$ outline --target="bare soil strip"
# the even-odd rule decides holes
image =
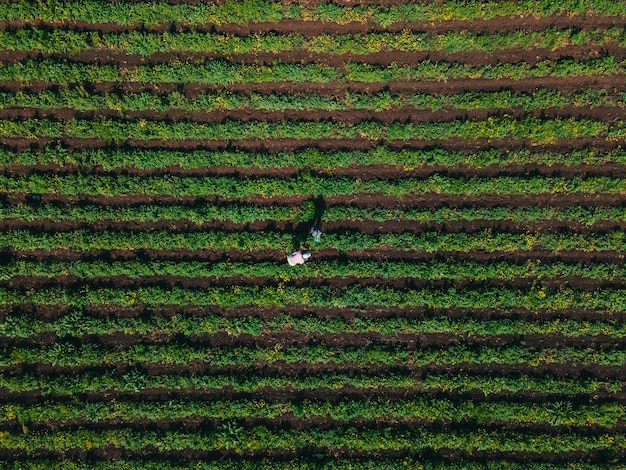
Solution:
[[[122,390],[109,388],[102,392],[86,391],[75,393],[42,391],[41,389],[13,392],[0,388],[0,399],[6,402],[30,404],[54,401],[64,403],[78,400],[89,403],[106,402],[113,400],[120,400],[150,402],[166,402],[172,400],[201,401],[230,400],[259,400],[282,403],[289,402],[298,404],[304,401],[329,402],[334,404],[355,400],[387,400],[392,401],[422,399],[437,399],[461,401],[479,401],[485,403],[553,403],[559,401],[580,405],[611,403],[626,404],[626,392],[614,392],[601,388],[589,393],[576,393],[550,392],[522,388],[513,392],[504,390],[490,391],[475,389],[464,391],[457,389],[430,387],[374,387],[364,388],[351,385],[344,385],[336,388],[319,387],[313,388],[299,388],[288,386],[278,388],[265,386],[249,391],[238,390],[231,386],[201,389],[197,388],[146,388],[138,390]]]
[[[541,234],[558,233],[603,234],[626,230],[626,221],[598,221],[588,224],[568,220],[546,219],[526,221],[475,219],[440,222],[429,221],[425,222],[407,219],[399,219],[380,221],[366,219],[357,221],[347,220],[330,221],[324,222],[324,231],[329,234],[340,233],[356,233],[373,235],[384,234],[399,234],[408,233],[419,234],[428,232],[449,233],[476,233],[488,230],[501,233]],[[9,231],[26,230],[37,233],[59,233],[79,230],[102,231],[159,232],[172,233],[222,232],[227,233],[254,232],[265,232],[295,234],[298,230],[297,224],[291,221],[272,220],[268,221],[260,220],[245,223],[217,220],[198,224],[188,219],[162,219],[157,221],[117,220],[77,221],[65,221],[57,222],[46,219],[23,220],[6,218],[0,220],[0,230]]]
[[[532,67],[543,61],[557,61],[563,59],[571,59],[582,62],[605,57],[614,57],[619,63],[626,58],[626,50],[617,43],[599,44],[569,45],[556,48],[514,47],[486,52],[481,50],[471,49],[456,52],[436,51],[406,51],[393,50],[363,54],[315,52],[303,50],[276,52],[234,53],[194,52],[188,51],[156,52],[150,55],[132,54],[110,49],[89,49],[76,53],[55,52],[49,53],[36,50],[0,50],[0,61],[7,63],[15,63],[35,59],[67,60],[78,63],[106,65],[116,65],[122,67],[134,67],[142,65],[159,65],[179,62],[202,63],[217,60],[223,60],[235,64],[255,64],[261,66],[270,66],[275,63],[292,64],[321,64],[333,67],[341,68],[348,63],[360,63],[387,67],[393,64],[416,66],[426,61],[437,62],[458,63],[473,67],[480,67],[505,63],[514,64],[525,63]]]
[[[292,165],[264,168],[254,166],[248,167],[226,166],[207,166],[187,167],[172,165],[153,168],[145,168],[130,166],[120,166],[113,168],[105,168],[101,165],[51,164],[35,163],[31,165],[16,164],[0,165],[0,174],[12,178],[34,175],[47,175],[54,174],[60,176],[77,175],[158,177],[167,176],[192,177],[269,178],[288,180],[299,177],[305,171],[313,176],[350,178],[368,181],[381,179],[396,180],[409,178],[424,179],[437,175],[453,178],[487,178],[509,176],[536,176],[557,178],[592,177],[626,177],[626,163],[604,162],[597,164],[575,164],[569,165],[557,164],[493,164],[480,167],[462,164],[451,166],[437,164],[408,168],[398,165],[375,164],[362,166],[354,165],[348,167],[318,168],[303,170]]]
[[[62,450],[53,450],[41,448],[30,451],[8,448],[0,449],[0,459],[12,462],[41,459],[89,461],[93,460],[108,461],[139,459],[143,460],[148,459],[169,460],[175,462],[206,461],[216,461],[220,459],[233,459],[237,461],[265,462],[270,461],[289,462],[304,458],[308,465],[312,461],[321,466],[327,463],[335,465],[348,458],[353,466],[363,460],[383,460],[395,459],[399,460],[398,465],[402,466],[401,459],[409,458],[421,461],[450,463],[455,462],[467,462],[506,461],[524,464],[531,462],[539,462],[555,464],[583,463],[587,465],[623,461],[626,456],[626,449],[615,450],[597,449],[579,451],[541,452],[517,450],[509,451],[472,449],[468,451],[451,448],[436,448],[425,447],[419,450],[404,447],[396,450],[363,450],[346,447],[308,446],[296,449],[276,448],[263,448],[252,450],[224,447],[217,450],[203,450],[195,448],[188,448],[176,450],[164,450],[153,446],[131,449],[115,445],[106,445],[101,447],[85,448],[69,447]]]
[[[541,193],[524,195],[520,194],[502,194],[492,193],[476,195],[433,193],[429,192],[398,197],[375,193],[335,195],[324,198],[327,207],[346,206],[367,209],[375,208],[422,209],[450,208],[505,207],[515,208],[534,207],[548,207],[563,208],[575,206],[612,208],[626,204],[626,194],[612,193]],[[278,196],[262,196],[229,197],[216,195],[198,196],[178,196],[167,194],[141,194],[114,196],[84,194],[68,195],[49,193],[43,194],[21,193],[0,193],[0,203],[7,205],[28,204],[36,207],[45,204],[69,206],[136,207],[147,205],[190,207],[209,204],[219,206],[237,204],[265,207],[279,206],[290,207],[299,207],[304,203],[313,201],[315,197],[308,195]],[[264,226],[269,222],[257,221]],[[327,228],[326,221],[323,228]]]
[[[349,250],[345,251],[332,248],[315,249],[315,260],[324,261],[361,261],[418,263],[433,260],[465,260],[485,263],[506,262],[524,264],[528,261],[538,260],[544,263],[559,262],[573,264],[591,265],[597,263],[608,263],[622,266],[626,260],[626,252],[610,250],[595,251],[567,250],[554,251],[542,249],[532,249],[516,251],[495,251],[473,250],[466,251],[442,250],[435,252],[428,252],[421,250],[401,250],[389,247],[382,247],[374,250]],[[24,260],[41,262],[58,261],[63,262],[105,260],[112,262],[134,260],[169,261],[236,262],[259,263],[284,261],[286,253],[281,250],[252,251],[233,248],[228,250],[218,249],[190,249],[184,248],[162,249],[145,248],[127,249],[97,249],[81,250],[64,248],[23,250],[7,247],[0,249],[0,264],[6,264],[15,260]]]
[[[514,138],[494,139],[483,137],[471,139],[456,137],[444,139],[422,139],[416,138],[403,140],[381,139],[371,139],[364,137],[357,137],[353,139],[327,138],[311,139],[284,138],[263,140],[259,139],[178,139],[174,140],[152,139],[139,139],[107,140],[96,138],[84,138],[65,136],[58,138],[47,137],[33,138],[13,136],[0,138],[0,146],[18,151],[29,149],[42,149],[52,144],[59,144],[70,151],[79,151],[99,149],[150,149],[183,151],[188,150],[205,150],[209,151],[230,150],[275,153],[283,151],[296,151],[314,148],[323,151],[335,151],[370,150],[383,145],[394,151],[405,149],[442,149],[452,151],[472,152],[491,149],[506,150],[516,150],[525,148],[538,152],[565,153],[581,149],[592,148],[599,152],[603,152],[621,148],[626,144],[626,138],[620,137],[608,140],[604,137],[581,137],[569,139],[556,139],[546,144],[529,138]]]
[[[539,89],[548,89],[566,93],[591,90],[605,90],[610,94],[626,90],[626,77],[622,74],[614,75],[580,75],[561,77],[531,77],[522,79],[500,78],[450,78],[444,82],[435,80],[367,82],[337,81],[319,82],[259,82],[235,83],[224,85],[195,82],[184,83],[168,82],[130,82],[109,81],[81,83],[58,83],[40,80],[10,80],[0,81],[0,91],[37,93],[47,90],[64,90],[84,86],[90,94],[105,95],[110,93],[123,94],[137,94],[146,92],[156,95],[168,95],[175,91],[183,94],[189,98],[196,98],[202,93],[212,93],[223,91],[245,95],[255,93],[267,95],[272,94],[294,96],[305,96],[316,95],[326,97],[341,96],[347,93],[364,93],[370,95],[383,92],[388,92],[395,96],[405,96],[419,94],[451,95],[469,92],[486,92],[509,91],[520,93],[531,93]]]
[[[490,19],[450,20],[434,22],[406,21],[395,22],[387,26],[382,26],[372,21],[340,23],[315,20],[292,20],[286,19],[276,22],[226,23],[222,24],[156,23],[146,24],[94,23],[81,20],[50,21],[38,20],[0,20],[0,31],[14,32],[26,28],[56,29],[82,32],[95,31],[107,34],[124,33],[136,31],[153,33],[184,32],[218,33],[239,36],[274,33],[279,34],[296,34],[309,38],[325,34],[337,35],[354,34],[364,34],[376,32],[401,32],[406,30],[416,33],[443,34],[447,32],[466,31],[473,33],[494,34],[521,30],[531,32],[539,32],[549,29],[565,30],[572,29],[587,31],[626,26],[626,16],[606,16],[586,15],[582,16],[554,15],[539,17],[530,15],[523,17],[495,17]],[[362,1],[358,4],[383,4],[387,6],[394,4],[404,4],[399,0],[384,0],[386,2]],[[181,3],[190,4],[199,3],[195,0],[186,0]],[[334,4],[345,4],[350,2],[338,0]],[[169,0],[169,3],[179,3],[175,0]]]
[[[473,418],[451,419],[401,418],[386,417],[368,418],[359,417],[346,420],[338,419],[327,416],[299,417],[289,411],[272,418],[255,417],[237,418],[210,418],[197,415],[183,418],[104,418],[97,421],[80,418],[38,421],[11,419],[0,422],[0,431],[16,433],[23,433],[23,425],[31,432],[73,432],[84,429],[94,431],[122,430],[143,431],[178,431],[182,429],[186,431],[218,431],[226,424],[233,424],[250,429],[259,426],[274,430],[305,430],[312,429],[327,430],[353,428],[360,430],[379,430],[391,428],[401,431],[413,431],[423,429],[435,431],[470,431],[483,430],[487,432],[504,432],[545,433],[561,435],[567,434],[587,437],[608,434],[619,434],[626,431],[626,423],[622,421],[611,427],[597,424],[573,425],[554,425],[548,422],[524,421],[490,419],[480,420]]]
[[[349,322],[359,319],[386,319],[405,318],[415,320],[434,318],[448,318],[454,321],[469,319],[484,321],[508,319],[518,319],[524,321],[545,321],[566,320],[588,322],[626,322],[626,311],[583,308],[542,309],[510,308],[480,308],[458,307],[441,308],[427,307],[385,307],[363,306],[358,308],[344,307],[309,307],[301,305],[288,305],[280,307],[266,307],[255,305],[246,305],[229,308],[217,306],[148,305],[140,304],[131,307],[117,304],[105,303],[80,307],[71,307],[60,304],[35,304],[26,302],[9,306],[0,307],[0,317],[25,315],[34,318],[52,321],[74,312],[91,318],[140,318],[151,319],[155,317],[203,317],[217,315],[227,318],[258,318],[264,321],[272,320],[286,314],[295,318],[315,318],[328,320],[340,318]]]
[[[135,277],[124,275],[89,277],[85,278],[71,275],[49,276],[15,276],[7,280],[0,281],[0,287],[21,291],[27,291],[33,289],[56,288],[77,289],[87,286],[96,289],[113,289],[151,287],[157,287],[168,289],[179,287],[185,289],[195,290],[216,287],[244,286],[265,287],[273,286],[318,287],[325,286],[335,289],[341,289],[357,285],[363,287],[386,287],[396,289],[419,289],[442,290],[454,289],[463,290],[490,288],[527,290],[535,286],[550,289],[569,288],[586,291],[596,291],[602,289],[626,289],[626,278],[599,279],[576,276],[556,276],[544,279],[533,276],[505,279],[492,278],[479,280],[471,278],[453,279],[448,278],[438,279],[423,279],[411,277],[369,277],[347,276],[295,278],[286,281],[274,276],[257,276],[253,277],[235,276],[206,276],[190,277],[174,275],[155,275]]]
[[[486,346],[493,347],[511,347],[518,346],[531,351],[539,351],[555,348],[593,349],[597,351],[610,351],[623,350],[626,346],[626,337],[619,338],[603,334],[574,336],[557,333],[543,334],[492,334],[420,333],[410,333],[382,334],[374,332],[362,333],[306,333],[289,329],[283,329],[254,335],[248,333],[230,334],[224,331],[213,333],[201,333],[188,335],[178,332],[173,333],[153,332],[144,334],[119,331],[105,334],[88,334],[81,336],[59,335],[53,331],[22,337],[0,335],[3,346],[10,348],[43,347],[55,344],[67,344],[78,346],[89,344],[97,344],[110,348],[128,348],[139,344],[146,345],[177,345],[201,348],[228,348],[232,347],[267,348],[279,345],[284,348],[295,347],[308,347],[321,345],[338,350],[369,347],[393,350],[404,349],[408,351],[423,350],[436,350],[462,346],[478,350]]]
[[[537,365],[531,365],[527,363],[465,362],[452,364],[436,363],[421,366],[413,363],[379,364],[362,364],[351,362],[286,362],[281,360],[269,362],[256,362],[249,365],[239,364],[217,366],[198,360],[193,360],[186,364],[180,364],[145,362],[136,362],[131,365],[125,362],[74,365],[70,366],[54,365],[50,363],[17,363],[0,367],[0,374],[17,375],[28,373],[40,375],[76,374],[89,372],[95,374],[111,372],[118,374],[126,374],[136,370],[149,376],[201,374],[254,374],[265,377],[302,377],[315,376],[321,373],[332,374],[355,374],[375,377],[385,374],[401,375],[421,379],[433,374],[445,374],[454,375],[465,374],[489,377],[507,377],[514,378],[524,376],[543,378],[547,375],[560,379],[597,379],[607,381],[615,380],[626,381],[626,370],[623,366],[601,365],[593,363],[587,364],[573,361],[559,362],[543,362]]]
[[[492,118],[508,117],[518,119],[522,119],[530,117],[547,120],[572,118],[577,119],[589,119],[602,122],[614,122],[626,119],[626,107],[610,106],[599,106],[591,108],[579,106],[540,108],[528,111],[520,107],[512,108],[488,108],[468,110],[462,109],[448,109],[432,110],[422,109],[412,106],[402,106],[380,111],[368,109],[352,109],[328,111],[318,109],[306,110],[287,109],[280,111],[247,108],[230,110],[200,111],[188,111],[181,109],[171,109],[167,111],[144,110],[140,111],[121,111],[114,109],[103,109],[83,111],[73,108],[49,108],[15,107],[0,108],[0,119],[18,120],[35,119],[54,119],[68,121],[75,119],[97,120],[102,119],[125,122],[142,120],[160,122],[220,123],[228,121],[252,122],[256,121],[275,122],[293,121],[324,122],[330,121],[340,124],[355,125],[365,121],[386,124],[399,123],[442,123],[460,120],[482,121]]]

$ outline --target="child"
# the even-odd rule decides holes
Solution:
[[[310,230],[310,234],[314,237],[316,243],[320,243],[321,236],[323,232],[322,231],[318,226],[314,225],[313,225]]]

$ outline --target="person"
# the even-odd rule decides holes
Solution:
[[[320,243],[322,233],[323,233],[321,229],[316,225],[313,225],[310,230],[310,234],[314,237],[316,243]]]
[[[303,252],[299,250],[289,254],[287,258],[287,261],[290,266],[294,266],[299,264],[303,264],[311,255],[311,253],[309,252]]]

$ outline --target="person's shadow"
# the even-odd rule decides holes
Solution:
[[[326,206],[324,198],[320,195],[314,199],[314,213],[312,218],[307,221],[301,222],[294,227],[294,233],[292,243],[292,251],[297,251],[302,249],[309,250],[309,242],[311,238],[310,233],[311,227],[315,226],[321,229],[321,222]]]

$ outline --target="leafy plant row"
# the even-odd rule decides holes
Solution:
[[[537,235],[529,234],[525,236],[507,233],[493,233],[489,230],[470,234],[425,232],[421,234],[396,234],[368,235],[358,233],[328,234],[322,238],[323,246],[345,251],[352,250],[361,251],[386,248],[408,251],[420,250],[430,253],[439,251],[448,252],[468,252],[473,250],[496,251],[524,251],[540,249],[553,251],[568,250],[579,250],[593,252],[608,250],[622,252],[626,237],[626,232],[614,231],[602,234],[583,235],[558,233]],[[0,234],[0,246],[22,250],[66,248],[77,250],[102,249],[173,249],[177,248],[226,250],[239,249],[252,251],[263,250],[281,250],[288,254],[292,245],[292,235],[272,232],[259,233],[247,232],[230,233],[218,232],[171,233],[161,231],[136,233],[129,231],[93,231],[81,229],[76,231],[51,234],[26,231],[5,231]]]
[[[283,205],[275,204],[270,207],[244,204],[219,205],[208,203],[200,203],[190,207],[181,205],[164,206],[158,205],[144,205],[136,207],[110,207],[83,205],[61,207],[51,204],[32,205],[20,204],[0,208],[0,222],[7,219],[25,221],[37,221],[41,219],[57,222],[68,221],[76,222],[119,221],[189,223],[201,224],[213,221],[230,221],[234,223],[252,223],[256,221],[281,221],[295,225],[312,219],[314,214],[313,204],[308,201],[294,206],[287,204]],[[326,207],[324,214],[324,223],[347,221],[368,221],[383,222],[392,221],[439,222],[489,220],[532,222],[551,220],[563,221],[591,226],[595,223],[604,221],[621,222],[626,221],[626,210],[621,207],[525,207],[521,208],[501,207],[446,208],[436,209],[402,208],[362,208],[339,205]],[[326,233],[332,233],[338,230],[329,230],[326,226]]]
[[[255,93],[240,94],[229,92],[202,93],[192,99],[177,91],[164,95],[158,95],[147,92],[126,94],[112,93],[101,95],[91,94],[82,84],[71,88],[59,90],[46,90],[36,93],[23,92],[0,92],[0,107],[55,108],[70,108],[83,111],[106,109],[118,110],[122,114],[129,111],[167,111],[172,110],[201,111],[254,109],[272,111],[299,110],[320,110],[329,111],[358,109],[382,111],[409,105],[422,109],[438,110],[443,109],[456,109],[471,110],[483,108],[497,108],[508,109],[520,107],[527,111],[552,107],[581,107],[592,108],[600,106],[625,107],[626,93],[610,94],[605,90],[566,93],[541,89],[529,94],[503,91],[489,93],[481,92],[466,92],[450,95],[417,94],[395,95],[387,91],[370,95],[363,93],[348,93],[328,97],[312,95],[301,96]]]
[[[119,196],[134,195],[166,195],[178,197],[215,195],[230,198],[287,196],[316,194],[326,196],[349,194],[373,194],[397,197],[420,194],[475,195],[494,194],[523,195],[573,193],[604,194],[618,194],[626,190],[626,183],[623,178],[601,177],[579,177],[503,176],[491,178],[455,178],[436,174],[427,178],[406,178],[393,180],[377,179],[365,181],[357,178],[339,177],[321,177],[303,173],[287,181],[281,178],[263,178],[247,179],[223,176],[210,177],[152,176],[148,177],[132,176],[57,175],[30,175],[16,178],[0,175],[0,185],[7,194],[13,193],[75,195]]]
[[[186,470],[191,467],[200,470],[316,470],[322,465],[329,469],[358,468],[364,470],[396,470],[400,465],[408,468],[423,469],[426,464],[431,470],[484,470],[484,463],[460,459],[454,462],[448,460],[436,461],[430,459],[415,458],[403,456],[398,458],[378,456],[374,458],[329,456],[326,461],[318,455],[313,461],[309,458],[262,459],[257,456],[246,458],[239,455],[235,457],[222,457],[216,461],[187,459],[183,462],[179,461],[168,461],[157,457],[152,459],[147,457],[133,459],[126,457],[111,461],[104,460],[88,462],[56,458],[31,458],[27,460],[15,461],[0,460],[0,465],[9,470],[117,470],[121,468],[129,470]],[[566,463],[561,464],[529,462],[519,463],[500,459],[489,461],[503,468],[514,470],[587,470],[594,467],[588,464]]]
[[[228,318],[215,314],[209,314],[201,317],[178,315],[171,317],[156,316],[152,318],[96,318],[85,315],[79,310],[74,310],[70,313],[52,321],[24,315],[16,316],[11,315],[0,319],[0,333],[6,338],[25,338],[50,333],[63,337],[81,337],[85,335],[102,335],[106,334],[143,335],[156,331],[169,336],[221,333],[258,335],[271,331],[292,331],[296,333],[377,333],[383,335],[406,335],[434,333],[447,333],[459,335],[557,335],[572,337],[595,336],[622,338],[625,334],[625,326],[609,319],[593,321],[576,321],[568,319],[551,320],[540,317],[530,320],[517,320],[507,319],[485,320],[467,319],[461,320],[442,317],[424,319],[406,318],[395,318],[375,319],[364,317],[356,317],[351,320],[340,318],[293,317],[285,314],[266,320],[253,316]]]
[[[525,149],[508,150],[452,151],[437,148],[424,150],[403,149],[397,152],[381,145],[369,151],[339,151],[327,152],[312,148],[294,152],[281,152],[275,153],[235,151],[176,151],[135,149],[131,150],[119,149],[71,151],[55,143],[40,149],[29,149],[19,152],[0,147],[0,165],[31,165],[44,164],[75,165],[86,168],[100,166],[108,170],[128,167],[148,169],[176,166],[183,168],[197,168],[219,166],[247,169],[252,167],[265,168],[282,168],[291,166],[300,169],[328,169],[375,165],[399,166],[411,170],[424,166],[440,165],[453,168],[460,165],[476,168],[499,166],[532,164],[553,165],[557,164],[570,166],[581,165],[602,165],[608,163],[626,164],[626,153],[622,148],[606,152],[591,148],[565,151],[561,153],[542,152]]]
[[[305,305],[322,307],[375,306],[402,306],[444,308],[452,306],[479,308],[505,308],[550,309],[583,307],[616,311],[624,311],[626,290],[608,288],[592,292],[576,290],[570,288],[548,289],[537,287],[522,290],[498,288],[456,290],[452,288],[439,290],[421,289],[396,289],[389,287],[362,287],[353,285],[345,288],[332,288],[327,286],[305,287],[279,285],[264,287],[235,285],[228,288],[215,287],[199,290],[190,290],[177,287],[166,289],[155,287],[139,287],[135,289],[90,288],[86,286],[78,290],[59,288],[48,288],[25,292],[2,288],[0,293],[4,306],[27,302],[38,304],[53,305],[58,304],[76,307],[109,303],[127,306],[138,304],[155,306],[172,305],[193,305],[204,306],[211,305],[229,307],[248,305],[261,306]]]
[[[20,80],[24,81],[39,80],[62,84],[110,81],[118,82],[181,83],[198,83],[226,85],[236,83],[306,82],[325,83],[337,80],[344,82],[376,82],[430,80],[447,80],[456,78],[475,79],[479,78],[494,79],[506,77],[519,80],[534,77],[566,77],[582,75],[621,75],[624,71],[624,62],[609,56],[583,62],[567,59],[540,62],[534,65],[526,63],[473,66],[457,63],[424,61],[417,67],[402,65],[379,66],[366,64],[346,63],[340,68],[319,64],[284,64],[278,63],[270,65],[236,64],[221,60],[215,60],[202,64],[174,64],[142,65],[121,71],[121,67],[114,65],[83,64],[61,59],[26,60],[21,62],[0,64],[0,80]]]
[[[175,373],[147,374],[135,367],[121,374],[113,371],[83,371],[50,375],[28,372],[21,374],[2,374],[2,392],[8,392],[7,400],[19,400],[22,393],[36,396],[37,401],[64,400],[79,396],[92,403],[108,397],[112,400],[139,400],[160,402],[178,397],[183,398],[194,397],[199,400],[232,399],[260,399],[283,402],[297,396],[314,400],[334,398],[341,400],[350,398],[373,399],[385,398],[390,399],[429,396],[433,398],[447,396],[458,399],[469,399],[479,393],[483,402],[523,403],[527,402],[602,403],[625,403],[616,399],[616,394],[624,394],[621,381],[588,377],[571,379],[546,375],[539,377],[521,373],[513,377],[459,373],[454,375],[432,372],[421,378],[399,372],[341,374],[328,370],[320,374],[312,371],[305,376],[269,376],[252,372],[244,374],[203,373],[183,374]]]
[[[514,31],[509,33],[480,34],[464,31],[434,35],[425,33],[414,33],[404,30],[399,33],[378,33],[337,35],[325,34],[309,37],[299,34],[280,35],[275,33],[257,34],[243,37],[225,34],[215,34],[199,32],[166,32],[159,34],[136,31],[112,34],[36,28],[20,29],[14,32],[0,32],[0,48],[4,50],[35,50],[47,53],[59,52],[73,54],[92,49],[121,51],[130,54],[152,55],[158,52],[188,51],[205,53],[212,52],[228,54],[294,51],[363,54],[386,51],[441,51],[452,52],[474,50],[492,52],[497,49],[516,48],[544,48],[553,49],[574,45],[605,45],[611,42],[626,47],[626,36],[623,28],[614,27],[603,30],[591,30],[569,29],[565,30],[549,29],[539,32]]]
[[[259,400],[218,400],[210,402],[173,400],[166,403],[145,403],[130,401],[117,401],[109,403],[87,403],[77,400],[61,403],[34,404],[26,406],[12,403],[0,405],[0,426],[14,420],[35,425],[48,421],[85,420],[92,423],[113,419],[131,421],[143,419],[156,420],[195,418],[239,419],[244,418],[277,418],[291,415],[303,419],[330,417],[337,420],[346,421],[362,418],[367,420],[382,419],[449,420],[456,422],[471,420],[482,425],[491,420],[530,423],[548,423],[552,426],[589,426],[598,425],[609,429],[626,418],[626,406],[613,404],[573,405],[567,402],[539,404],[531,403],[484,403],[459,400],[421,398],[413,400],[355,400],[336,402],[310,401],[282,403]]]
[[[532,434],[515,432],[457,431],[432,431],[420,429],[404,431],[390,429],[359,431],[353,428],[333,430],[275,430],[262,426],[249,429],[241,428],[235,433],[229,429],[203,434],[195,432],[175,431],[160,432],[102,431],[51,432],[39,435],[35,433],[4,433],[3,442],[5,449],[23,450],[35,453],[40,450],[61,450],[97,448],[112,445],[139,452],[149,446],[158,453],[170,450],[196,450],[205,451],[225,449],[237,449],[241,452],[257,452],[263,449],[301,449],[313,446],[330,454],[342,448],[370,452],[376,455],[383,450],[402,450],[414,453],[420,450],[456,449],[471,452],[497,449],[501,452],[526,451],[534,453],[601,450],[608,452],[618,452],[624,448],[624,437],[608,433],[591,437],[583,437],[570,434],[554,435],[544,433]]]
[[[450,1],[443,5],[428,3],[410,3],[386,6],[382,5],[357,5],[343,6],[336,3],[319,3],[309,6],[260,0],[247,0],[243,3],[230,0],[216,4],[172,4],[168,2],[156,2],[150,5],[132,2],[104,4],[93,0],[76,3],[51,0],[41,4],[37,3],[24,5],[12,3],[2,4],[0,16],[9,20],[37,20],[52,21],[75,20],[92,23],[147,24],[157,24],[174,22],[193,25],[234,23],[245,24],[253,22],[275,22],[287,19],[291,20],[326,21],[341,23],[370,21],[384,26],[407,21],[430,21],[486,19],[502,16],[514,16],[525,15],[529,11],[542,17],[557,14],[623,15],[623,8],[609,0],[596,0],[592,3],[581,3],[576,0],[565,0],[556,4],[548,0],[535,1],[527,0],[516,2],[505,1],[491,2],[484,5],[478,2]]]
[[[237,263],[233,262],[215,263],[199,262],[109,261],[43,262],[19,261],[6,263],[4,272],[0,273],[0,280],[33,276],[51,277],[60,276],[76,276],[87,282],[93,278],[109,276],[127,276],[134,279],[146,276],[182,276],[191,279],[196,277],[235,278],[269,277],[285,282],[297,279],[309,279],[338,277],[360,279],[374,277],[380,279],[409,278],[429,280],[444,279],[454,280],[469,279],[476,280],[532,278],[538,281],[556,278],[576,277],[601,280],[626,279],[626,266],[607,263],[597,263],[587,266],[559,262],[547,263],[540,260],[529,260],[523,264],[504,262],[491,262],[487,264],[473,261],[449,259],[444,261],[436,259],[424,262],[356,262],[318,261],[306,265],[294,272],[282,263]]]
[[[30,118],[23,121],[0,120],[0,137],[41,137],[56,138],[64,136],[83,138],[97,138],[109,141],[132,139],[160,139],[164,140],[189,139],[222,139],[227,136],[231,139],[264,139],[277,138],[314,139],[327,138],[334,139],[364,137],[373,140],[385,139],[404,140],[415,138],[430,140],[457,137],[472,139],[484,137],[493,139],[516,138],[527,138],[538,144],[553,142],[557,139],[600,136],[615,139],[626,137],[626,124],[622,121],[607,123],[590,119],[560,118],[545,120],[529,117],[519,120],[506,116],[499,118],[491,117],[484,121],[471,121],[457,120],[440,123],[429,122],[421,123],[394,123],[389,125],[368,121],[363,121],[355,125],[338,126],[331,122],[310,122],[284,121],[275,123],[263,121],[242,122],[227,120],[221,123],[206,124],[183,122],[166,123],[144,120],[129,122],[106,119],[96,121],[77,119],[66,121]]]

